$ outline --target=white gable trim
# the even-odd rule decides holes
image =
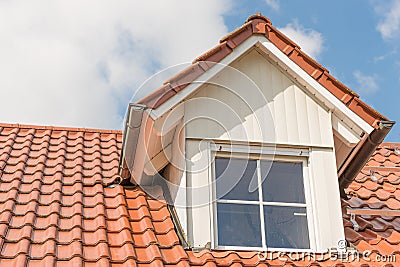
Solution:
[[[207,82],[239,57],[254,46],[256,46],[270,57],[276,61],[280,67],[287,71],[291,75],[312,94],[325,104],[336,116],[352,129],[357,132],[358,128],[369,134],[375,129],[338,99],[330,92],[315,80],[282,52],[271,42],[266,37],[258,35],[256,36],[252,35],[217,64],[196,79],[198,81]],[[197,82],[192,83],[172,97],[156,109],[148,109],[147,111],[153,120],[156,120],[192,94],[204,84]]]

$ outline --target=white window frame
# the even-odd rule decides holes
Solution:
[[[239,250],[262,251],[308,252],[316,251],[316,244],[315,223],[314,221],[310,178],[312,173],[309,159],[310,149],[302,147],[286,147],[280,148],[273,146],[253,146],[225,144],[218,144],[212,143],[210,146],[210,176],[212,179],[211,193],[214,200],[211,209],[212,228],[211,245],[212,249],[219,250]],[[284,203],[266,202],[262,201],[262,186],[258,187],[259,197],[258,204],[260,207],[260,213],[262,240],[262,247],[226,246],[218,245],[217,209],[217,203],[246,204],[250,204],[255,205],[256,201],[236,200],[216,200],[216,189],[215,158],[221,158],[233,158],[253,160],[257,160],[257,170],[258,184],[261,185],[261,177],[260,160],[284,161],[289,162],[302,162],[303,170],[303,180],[305,200],[305,204],[293,203]],[[271,248],[266,246],[266,241],[264,217],[264,205],[275,206],[279,206],[302,207],[306,208],[307,222],[310,248],[306,249],[280,248]]]

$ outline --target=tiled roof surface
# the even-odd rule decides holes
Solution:
[[[383,143],[376,151],[363,169],[346,191],[351,196],[349,200],[344,201],[344,205],[348,205],[354,208],[363,208],[396,210],[400,212],[400,143]],[[367,250],[384,252],[388,254],[395,253],[400,259],[400,216],[364,215],[358,215],[356,220],[360,227],[359,231],[354,231],[352,225],[349,221],[345,220],[346,238],[361,250]],[[343,216],[348,219],[348,215]]]
[[[189,84],[194,81],[213,66],[215,62],[219,62],[231,53],[237,47],[250,37],[254,35],[260,35],[264,36],[301,68],[342,102],[350,109],[357,114],[372,126],[378,127],[377,122],[389,120],[384,116],[362,101],[357,94],[330,74],[328,70],[301,50],[300,46],[295,43],[273,26],[270,20],[264,16],[257,14],[249,17],[245,24],[230,33],[221,39],[219,44],[195,59],[192,64],[177,74],[166,81],[164,85],[137,102],[155,109],[182,90]]]
[[[165,203],[150,198],[138,187],[109,186],[116,177],[119,161],[122,135],[119,131],[27,126],[0,124],[0,266],[191,266],[335,266],[360,266],[361,262],[369,266],[382,266],[387,263],[372,263],[367,261],[344,263],[325,258],[324,262],[306,258],[280,260],[275,253],[266,261],[262,261],[256,252],[222,251],[211,251],[193,252],[182,247],[175,231],[170,214]],[[377,151],[362,172],[351,185],[347,192],[353,196],[349,200],[343,202],[343,206],[400,209],[400,156],[395,144],[384,143]],[[361,228],[359,232],[354,231],[348,215],[344,215],[346,238],[360,251],[371,250],[373,255],[395,253],[397,262],[392,266],[400,266],[400,217],[359,216],[356,218]]]
[[[120,185],[109,189],[106,185],[115,179],[118,169],[122,135],[120,131],[113,131],[10,125],[1,124],[0,129],[0,266],[96,266],[134,266],[141,263],[160,264],[164,261],[184,263],[187,255],[181,246],[174,231],[168,210],[164,203],[150,199],[138,188],[124,188]]]

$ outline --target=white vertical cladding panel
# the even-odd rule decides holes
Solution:
[[[299,143],[301,142],[299,135],[299,128],[302,128],[303,126],[299,124],[297,117],[297,101],[295,98],[295,93],[296,87],[295,85],[291,85],[284,91],[285,105],[285,110],[287,130],[287,134],[288,142]]]
[[[187,231],[188,239],[192,246],[197,247],[205,247],[212,239],[211,237],[212,221],[210,209],[210,205],[212,205],[209,183],[211,177],[209,177],[210,158],[209,143],[189,140],[187,140],[186,143],[187,169],[187,192],[190,206],[188,209],[188,217],[192,222],[188,224]]]
[[[333,146],[333,142],[331,130],[330,113],[321,106],[285,74],[256,51],[252,50],[232,64],[232,67],[240,71],[243,75],[226,68],[208,84],[203,87],[185,103],[185,112],[187,137],[200,138],[209,138],[223,140],[232,140],[301,145],[324,146]]]
[[[290,85],[289,81],[284,81],[286,80],[276,68],[270,68],[272,75],[272,79],[270,83],[266,88],[262,85],[264,89],[263,92],[268,89],[272,88],[274,93],[273,99],[274,105],[274,114],[275,114],[274,118],[275,126],[276,142],[286,143],[288,136],[286,120],[286,108],[285,101],[284,92],[289,89]],[[259,57],[261,56],[257,56],[258,61],[265,60]],[[256,64],[262,64],[264,63],[258,62]],[[256,77],[252,78],[256,80]]]
[[[301,89],[296,86],[294,88],[295,98],[297,103],[296,104],[296,114],[298,126],[298,133],[300,141],[305,143],[306,144],[310,144],[311,142],[311,134],[310,132],[314,129],[309,129],[311,128],[309,122],[309,116],[307,108],[307,99],[309,98]]]
[[[338,178],[337,180],[335,157],[332,150],[320,149],[313,148],[310,154],[310,164],[312,189],[313,199],[314,222],[317,230],[316,234],[317,244],[317,250],[321,251],[328,248],[337,247],[339,240],[344,240],[344,236],[339,189]]]
[[[333,135],[332,116],[332,112],[330,111],[326,112],[326,110],[320,106],[318,106],[319,120],[320,129],[321,143],[326,144],[331,147],[334,147]]]
[[[307,111],[308,123],[307,127],[309,128],[310,137],[310,141],[315,144],[320,144],[322,140],[321,139],[319,123],[319,112],[318,107],[312,99],[308,98],[306,98],[306,105]]]

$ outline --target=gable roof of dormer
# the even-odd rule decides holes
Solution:
[[[273,26],[270,20],[260,14],[256,14],[249,17],[244,24],[221,39],[218,45],[196,58],[191,65],[164,82],[162,86],[130,106],[128,111],[120,169],[121,176],[125,179],[134,179],[131,174],[138,142],[141,120],[147,120],[154,121],[170,110],[177,103],[181,101],[193,91],[200,87],[200,83],[194,82],[201,77],[201,82],[209,79],[225,65],[228,65],[250,48],[255,47],[276,58],[276,62],[284,60],[282,64],[286,68],[291,68],[291,74],[296,75],[308,85],[308,89],[315,89],[321,97],[331,102],[332,108],[343,114],[352,118],[362,131],[357,133],[359,140],[338,168],[338,174],[343,195],[344,190],[360,171],[368,159],[390,130],[394,123],[390,121],[384,116],[361,100],[357,94],[330,74],[328,70],[301,50],[300,46],[294,42]],[[266,39],[271,44],[268,49],[263,43]],[[220,67],[217,71],[214,67]],[[129,125],[133,121],[135,125]]]
[[[308,55],[294,42],[272,25],[271,21],[264,16],[257,14],[249,17],[244,25],[236,29],[221,39],[219,44],[201,55],[194,60],[191,65],[164,82],[162,86],[138,101],[137,103],[145,105],[150,108],[156,109],[179,92],[185,88],[193,81],[212,67],[211,62],[219,62],[234,51],[238,46],[252,36],[257,35],[261,35],[265,37],[270,41],[289,58],[319,83],[370,125],[377,128],[378,122],[388,120],[387,118],[361,100],[359,95],[331,75],[328,70]]]

